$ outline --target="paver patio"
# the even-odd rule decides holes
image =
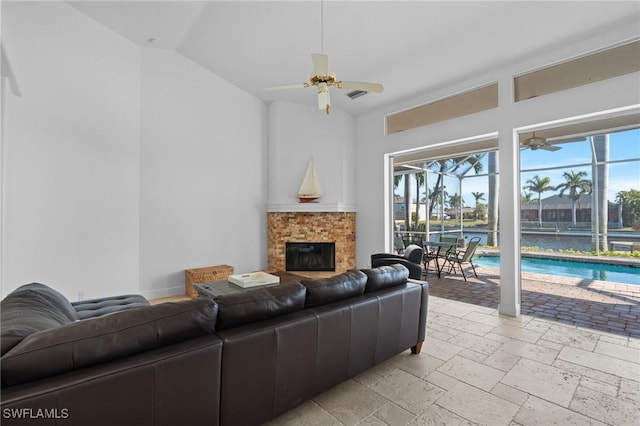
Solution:
[[[592,329],[614,333],[629,337],[640,337],[640,286],[533,273],[523,272],[521,299],[521,312],[528,315]],[[468,277],[466,283],[460,274],[449,274],[443,273],[441,278],[429,273],[426,279],[430,284],[430,295],[498,309],[500,297],[500,285],[499,270],[491,268],[476,267],[478,278],[474,278],[470,267],[464,270]]]

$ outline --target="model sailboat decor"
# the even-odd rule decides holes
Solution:
[[[309,163],[308,167],[306,171],[304,179],[301,185],[298,193],[298,197],[301,203],[313,202],[319,198],[323,195],[323,191],[319,182],[314,166],[313,157]]]

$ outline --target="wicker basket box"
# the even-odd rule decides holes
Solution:
[[[233,266],[227,265],[217,265],[208,267],[189,269],[185,270],[185,293],[191,297],[196,297],[198,294],[197,290],[193,287],[193,284],[222,280],[233,274],[234,270]]]

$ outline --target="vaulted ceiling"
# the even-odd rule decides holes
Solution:
[[[67,1],[71,6],[141,46],[173,50],[197,63],[242,89],[266,101],[281,100],[312,105],[317,104],[314,88],[267,92],[262,88],[271,85],[306,82],[312,70],[311,54],[322,51],[329,56],[329,66],[339,79],[383,83],[385,88],[383,94],[371,94],[352,100],[346,96],[347,90],[331,89],[332,107],[357,115],[378,107],[405,99],[439,86],[493,69],[499,66],[581,38],[596,31],[640,21],[640,2],[634,1],[370,1],[319,1]]]

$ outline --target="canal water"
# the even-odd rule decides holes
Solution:
[[[581,251],[592,251],[592,239],[591,235],[588,231],[582,232],[559,232],[553,233],[549,232],[525,231],[521,232],[521,247],[537,247],[541,250],[553,249],[554,251],[571,249]],[[608,241],[631,241],[640,242],[640,233],[609,232]],[[486,244],[487,240],[487,232],[483,230],[468,229],[464,229],[464,236],[468,240],[474,237],[480,237],[480,244]]]

